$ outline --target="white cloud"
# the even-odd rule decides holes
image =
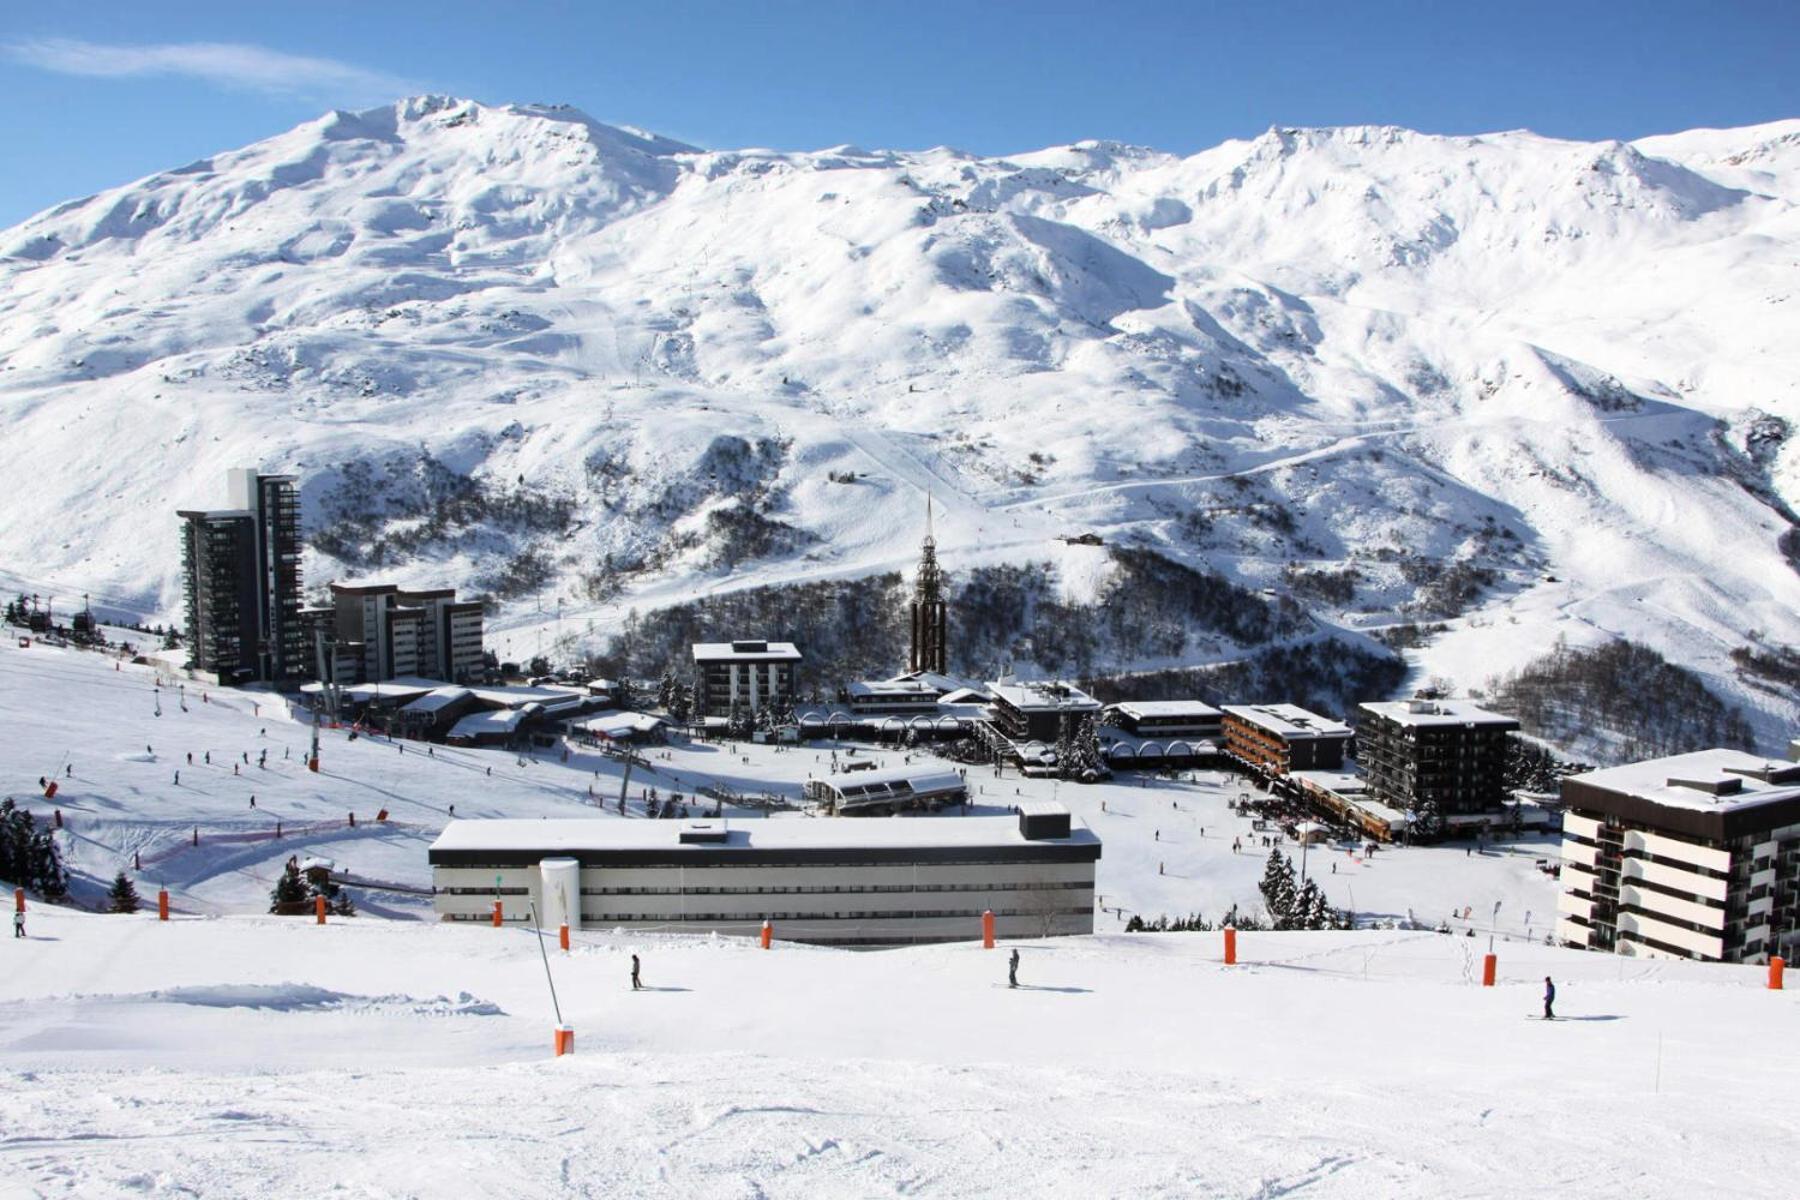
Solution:
[[[344,103],[379,102],[427,90],[418,84],[389,74],[330,59],[289,54],[256,45],[206,42],[136,45],[109,45],[68,38],[44,38],[12,42],[5,49],[9,57],[49,71],[80,76],[115,78],[158,76],[184,76],[231,88]]]

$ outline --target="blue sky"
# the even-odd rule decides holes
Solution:
[[[1800,115],[1800,0],[1585,3],[1353,0],[999,2],[722,0],[561,3],[496,2],[124,3],[84,0],[76,4],[8,5],[0,18],[0,227],[57,202],[282,131],[329,108],[369,106],[412,91],[441,91],[491,102],[568,102],[603,120],[638,125],[706,146],[813,148],[842,143],[907,148],[944,144],[995,155],[1098,136],[1186,153],[1277,125],[1393,123],[1440,133],[1523,127],[1570,138],[1628,138],[1698,126],[1741,125]]]

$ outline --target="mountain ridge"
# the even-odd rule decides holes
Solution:
[[[10,478],[30,478],[0,539],[0,568],[116,595],[165,620],[177,610],[172,509],[208,502],[226,465],[296,470],[313,541],[308,579],[371,573],[484,590],[498,597],[497,631],[533,638],[557,598],[590,643],[618,628],[627,610],[768,582],[860,576],[909,564],[927,491],[941,504],[939,540],[949,566],[1050,561],[1071,598],[1091,597],[1112,568],[1058,537],[1083,530],[1283,594],[1294,571],[1357,572],[1348,601],[1308,601],[1319,621],[1352,634],[1428,619],[1448,626],[1410,656],[1416,673],[1475,687],[1555,640],[1645,639],[1749,709],[1770,744],[1800,715],[1795,696],[1741,678],[1729,655],[1752,629],[1777,643],[1800,643],[1793,511],[1800,498],[1800,353],[1786,336],[1800,254],[1800,121],[1594,144],[1512,133],[1447,137],[1382,126],[1272,130],[1183,157],[1096,140],[995,158],[947,150],[709,150],[597,122],[572,109],[418,97],[382,109],[326,114],[287,133],[50,209],[0,234],[0,409],[16,432],[0,459]],[[1420,578],[1456,565],[1494,578],[1450,616],[1419,612]]]

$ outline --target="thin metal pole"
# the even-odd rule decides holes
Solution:
[[[552,999],[553,1007],[559,1026],[563,1023],[547,956],[547,951],[544,946],[541,925],[534,903],[529,903],[528,907],[531,914],[545,968],[547,981]]]

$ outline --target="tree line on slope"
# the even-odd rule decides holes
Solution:
[[[1669,662],[1650,647],[1622,639],[1587,648],[1572,648],[1560,641],[1550,653],[1505,676],[1491,679],[1487,691],[1494,707],[1518,718],[1525,732],[1558,745],[1576,747],[1607,762],[1625,762],[1719,747],[1754,750],[1754,737],[1742,711],[1714,694],[1694,672]]]

